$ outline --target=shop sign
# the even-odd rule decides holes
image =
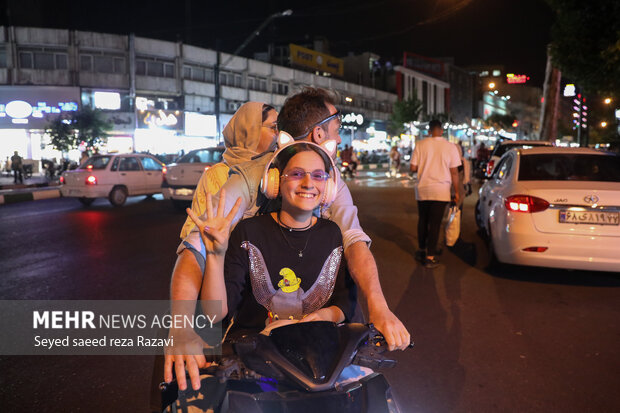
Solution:
[[[138,124],[138,128],[149,129],[183,130],[183,113],[180,111],[152,110],[145,110],[137,112]]]
[[[356,125],[361,126],[364,122],[364,116],[361,114],[352,113],[348,113],[343,116],[342,120],[343,124],[348,125]]]
[[[526,75],[516,75],[512,73],[510,73],[506,75],[506,79],[507,83],[512,84],[523,84],[530,80],[530,77]]]
[[[205,137],[209,136],[212,137],[216,136],[216,119],[214,115],[208,115],[192,112],[185,112],[185,136],[201,136]]]
[[[306,48],[293,44],[289,44],[290,56],[292,64],[310,68],[317,71],[330,73],[342,77],[344,74],[344,60]]]
[[[103,112],[101,115],[108,123],[112,124],[112,132],[133,133],[136,126],[135,117],[134,113],[117,112],[113,113],[107,112]]]
[[[563,92],[563,96],[566,97],[572,97],[576,96],[576,89],[575,84],[566,84]]]
[[[95,91],[93,94],[93,99],[95,108],[99,109],[108,110],[119,110],[121,107],[121,97],[119,92],[113,92]]]
[[[63,87],[0,86],[0,128],[37,129],[45,129],[51,120],[64,113],[76,112],[79,108],[79,88]]]

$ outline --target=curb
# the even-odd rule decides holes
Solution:
[[[60,183],[56,182],[41,182],[43,183],[29,184],[16,184],[4,185],[0,185],[0,190],[14,190],[20,189],[43,188],[60,186]]]
[[[24,192],[12,194],[8,194],[0,195],[0,205],[5,204],[9,204],[28,201],[57,198],[61,197],[60,190],[58,189],[47,189],[45,190],[29,192]]]

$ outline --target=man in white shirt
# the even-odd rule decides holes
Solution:
[[[416,198],[418,202],[418,235],[419,249],[416,253],[416,259],[422,261],[427,268],[433,268],[437,266],[437,245],[441,223],[446,207],[451,201],[450,185],[454,188],[454,201],[458,206],[460,199],[458,168],[461,164],[461,159],[456,146],[443,138],[443,128],[441,122],[433,119],[429,124],[430,137],[424,139],[417,143],[413,152],[410,165],[412,172],[417,172]]]

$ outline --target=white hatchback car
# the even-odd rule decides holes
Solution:
[[[491,176],[494,170],[496,165],[505,153],[512,149],[525,148],[529,148],[543,146],[553,146],[551,142],[545,141],[519,140],[511,141],[513,140],[507,140],[497,144],[494,148],[490,155],[489,160],[486,165],[486,176],[489,177]]]
[[[62,174],[61,181],[61,193],[63,197],[76,197],[84,206],[89,206],[97,198],[107,197],[113,206],[123,206],[128,196],[139,195],[149,195],[160,193],[165,165],[152,156],[144,154],[110,154],[92,156],[75,170],[67,171]]]
[[[491,260],[503,263],[573,269],[611,271],[620,271],[620,156],[585,148],[569,148],[541,147],[510,151],[502,157],[490,179],[481,187],[479,200],[476,206],[476,220],[479,227],[488,237]]]
[[[171,199],[175,205],[180,208],[186,207],[191,202],[198,183],[204,171],[214,164],[221,162],[225,147],[213,147],[191,151],[174,162],[168,165],[162,184],[162,192],[165,199]]]

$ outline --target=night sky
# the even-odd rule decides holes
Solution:
[[[546,46],[549,42],[553,13],[543,0],[401,0],[367,1],[363,0],[263,1],[206,1],[188,0],[166,1],[161,0],[135,1],[0,0],[3,12],[0,24],[64,28],[125,34],[132,31],[140,36],[173,40],[179,39],[191,44],[212,48],[218,43],[222,51],[231,52],[270,14],[290,8],[294,11],[292,16],[275,20],[242,54],[249,56],[255,51],[265,51],[269,42],[295,43],[318,36],[327,37],[333,56],[343,56],[350,52],[372,51],[393,62],[398,61],[404,50],[431,57],[454,57],[456,65],[503,64],[508,72],[529,74],[534,84],[542,85],[546,59]]]

